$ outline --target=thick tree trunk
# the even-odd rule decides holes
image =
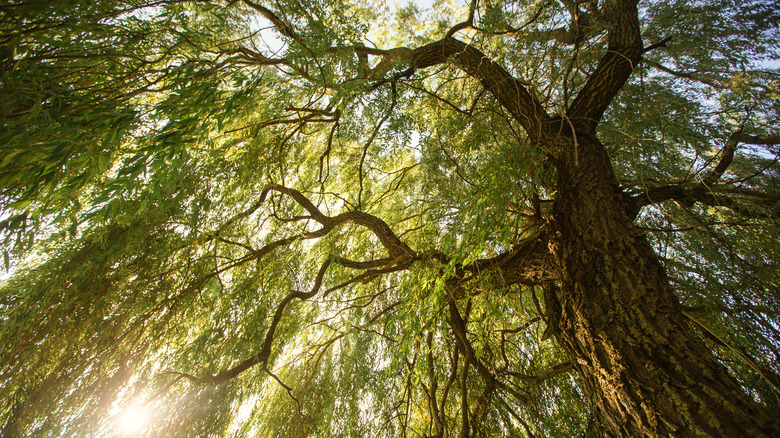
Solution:
[[[780,436],[779,424],[751,399],[690,328],[663,268],[645,237],[634,227],[628,201],[618,187],[605,150],[594,135],[586,132],[564,140],[570,152],[558,161],[558,193],[554,209],[555,250],[562,270],[560,295],[547,293],[548,309],[560,309],[553,319],[557,339],[566,351],[579,374],[598,426],[609,436]]]

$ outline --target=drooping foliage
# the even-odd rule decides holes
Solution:
[[[0,5],[0,230],[6,275],[0,284],[0,421],[3,436],[85,436],[120,433],[121,418],[130,407],[147,411],[144,436],[536,436],[572,436],[597,432],[588,399],[570,360],[553,335],[549,295],[559,287],[560,271],[549,226],[557,192],[556,162],[502,98],[493,68],[508,74],[568,131],[567,111],[608,50],[609,2],[567,1],[435,1],[433,7],[341,0],[298,1],[10,1]],[[661,259],[691,327],[756,402],[770,413],[780,414],[780,222],[780,137],[779,8],[771,1],[647,1],[638,3],[644,50],[629,79],[608,107],[597,128],[620,186],[634,207],[635,221]],[[454,41],[464,46],[440,59],[422,49]],[[477,67],[469,63],[474,49],[484,57]]]

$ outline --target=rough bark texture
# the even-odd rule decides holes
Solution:
[[[556,251],[562,271],[560,297],[548,294],[548,309],[560,306],[556,337],[566,351],[580,376],[584,390],[589,399],[597,425],[610,436],[780,436],[779,424],[751,399],[690,328],[663,268],[645,237],[632,224],[630,200],[619,190],[605,150],[593,134],[577,132],[577,146],[568,148],[578,156],[562,157],[558,164],[558,193],[553,214]],[[567,141],[574,143],[572,135]]]

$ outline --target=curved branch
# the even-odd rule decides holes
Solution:
[[[473,25],[475,13],[477,6],[478,0],[473,0],[470,4],[468,17],[466,21],[457,24],[452,27],[446,34],[444,38],[449,38],[455,35],[458,31],[466,29],[472,27]]]
[[[460,68],[470,76],[480,81],[484,88],[493,94],[502,106],[521,124],[532,139],[539,138],[542,125],[552,120],[538,100],[528,91],[527,84],[513,77],[501,66],[475,47],[451,37],[446,37],[442,39],[414,49],[402,47],[386,50],[357,47],[352,48],[357,52],[384,56],[394,62],[398,60],[406,62],[409,66],[408,70],[400,74],[398,78],[408,76],[416,70],[443,64],[454,58]],[[380,70],[378,65],[374,70],[375,73]]]
[[[489,388],[498,388],[505,391],[515,397],[519,402],[524,403],[531,402],[528,396],[509,386],[496,377],[491,371],[478,357],[471,343],[468,339],[467,332],[466,321],[461,315],[453,298],[454,294],[450,294],[448,300],[448,308],[450,317],[448,322],[455,336],[456,343],[465,359],[464,367],[470,365],[474,366],[480,376]],[[468,316],[468,304],[466,313]]]
[[[388,225],[380,219],[370,214],[358,211],[352,211],[340,214],[334,217],[330,217],[323,214],[308,198],[298,191],[279,185],[273,185],[263,190],[262,199],[266,196],[269,190],[273,190],[290,196],[310,214],[311,218],[323,225],[323,235],[338,226],[345,225],[351,223],[362,226],[370,230],[378,239],[388,252],[391,258],[397,258],[406,255],[414,256],[415,252],[404,242],[400,240]]]
[[[595,71],[591,74],[583,88],[572,103],[567,112],[570,118],[590,128],[594,129],[606,109],[627,80],[640,60],[643,48],[640,31],[637,6],[638,0],[614,0],[606,2],[600,17],[608,22],[611,27],[608,33],[608,47],[607,52],[601,59]]]
[[[275,332],[282,318],[285,308],[293,299],[297,298],[303,300],[307,300],[315,296],[319,291],[321,287],[323,278],[331,262],[327,260],[322,265],[316,277],[315,282],[310,292],[292,291],[278,305],[270,326],[266,334],[262,348],[260,352],[224,372],[200,380],[200,383],[206,383],[214,385],[222,383],[232,379],[245,371],[258,364],[262,363],[266,366],[270,354]]]
[[[355,262],[340,258],[333,260],[345,266],[368,270],[355,278],[327,290],[325,294],[358,281],[369,281],[380,275],[407,268],[415,259],[414,251],[401,241],[384,221],[367,213],[356,211],[347,212],[334,217],[326,216],[305,196],[299,191],[279,185],[272,185],[262,191],[259,202],[230,220],[234,221],[255,211],[265,200],[271,190],[290,196],[310,214],[305,218],[315,220],[321,224],[322,228],[299,235],[289,237],[272,242],[242,258],[241,263],[255,259],[259,259],[279,247],[288,245],[299,239],[310,239],[324,236],[338,226],[353,223],[367,228],[374,233],[392,257],[368,262]],[[312,290],[308,292],[291,291],[278,305],[267,332],[260,352],[246,359],[237,365],[223,372],[200,379],[193,379],[198,383],[216,385],[232,379],[258,364],[267,365],[275,332],[283,316],[284,310],[293,299],[307,300],[315,296],[321,289],[323,278],[332,261],[328,259],[321,267],[316,277]],[[383,269],[368,269],[381,266]]]
[[[551,119],[540,103],[529,91],[524,83],[513,77],[502,67],[476,48],[451,37],[459,30],[472,26],[476,4],[476,0],[471,4],[469,16],[466,22],[455,25],[441,40],[413,49],[402,47],[384,50],[357,45],[350,48],[359,56],[372,55],[385,57],[371,72],[372,77],[386,73],[396,61],[406,61],[411,68],[397,76],[398,79],[411,75],[415,70],[445,63],[450,58],[456,59],[465,72],[481,82],[512,115],[521,124],[532,139],[538,138],[542,125]],[[241,0],[247,5],[259,12],[270,21],[281,34],[300,43],[302,38],[292,27],[285,23],[270,10],[249,0]],[[338,51],[346,47],[330,48],[330,51]],[[261,61],[265,63],[267,58],[262,57]]]

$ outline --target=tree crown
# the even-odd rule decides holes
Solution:
[[[762,404],[778,410],[778,271],[778,119],[778,9],[771,1],[642,1],[636,15],[642,35],[614,31],[626,20],[625,1],[436,1],[433,9],[341,0],[217,1],[127,0],[11,3],[0,7],[0,186],[2,251],[8,276],[0,285],[1,357],[0,421],[6,433],[52,436],[113,430],[126,407],[137,404],[152,413],[146,432],[165,435],[383,436],[457,434],[463,412],[484,436],[519,431],[546,436],[574,436],[588,429],[589,408],[569,361],[546,331],[549,312],[541,296],[558,281],[557,265],[548,243],[561,151],[548,138],[579,131],[602,139],[637,224],[659,253],[689,319],[719,357]],[[625,84],[599,72],[626,57],[637,57]]]

